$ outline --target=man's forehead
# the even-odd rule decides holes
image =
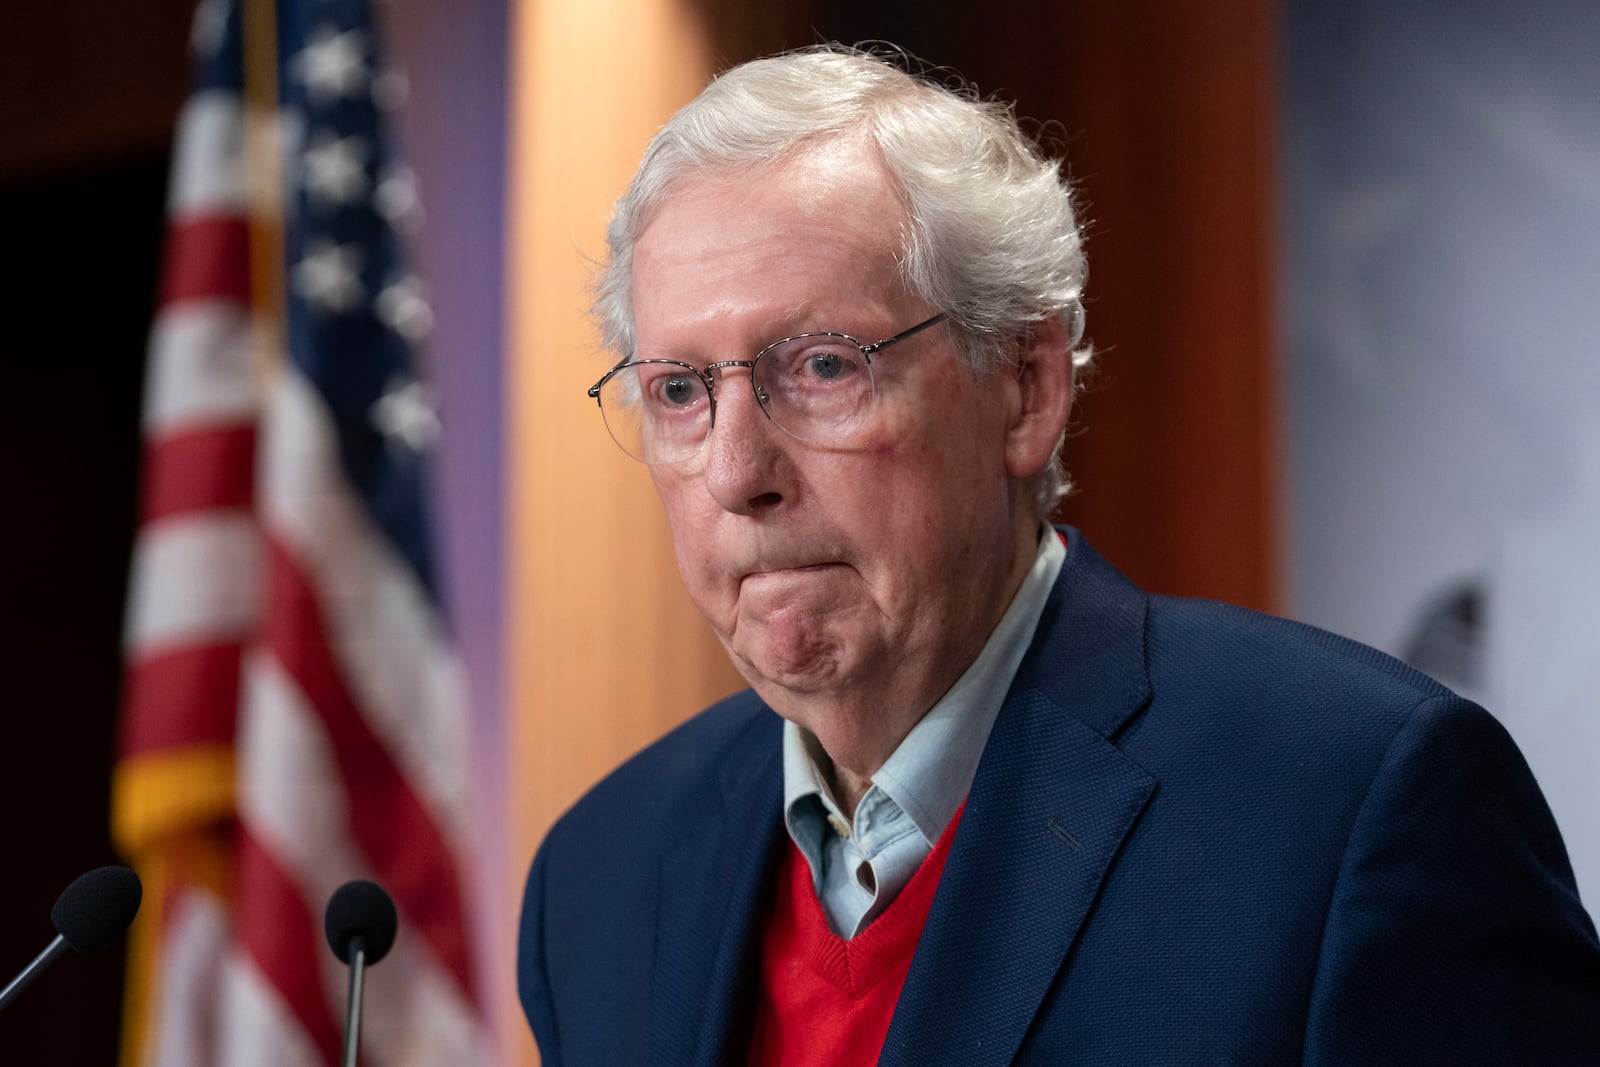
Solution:
[[[902,244],[898,202],[881,189],[833,173],[815,181],[799,180],[792,169],[767,181],[732,185],[722,180],[683,189],[678,197],[663,204],[636,244],[632,269],[635,312],[640,326],[662,314],[679,321],[691,304],[702,309],[725,306],[730,313],[742,308],[770,320],[804,307],[832,308],[897,299],[900,293],[898,264]]]
[[[734,165],[710,165],[689,170],[669,184],[641,231],[641,240],[660,216],[688,206],[706,207],[718,217],[763,217],[774,227],[788,221],[809,226],[839,218],[841,210],[864,209],[886,234],[899,235],[902,212],[896,184],[876,155],[853,141],[829,140],[806,145],[776,161]]]

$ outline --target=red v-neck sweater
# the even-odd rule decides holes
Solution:
[[[776,899],[763,939],[760,986],[749,1067],[847,1067],[876,1064],[931,905],[961,813],[959,809],[933,849],[895,899],[855,938],[847,940],[832,933],[811,881],[809,867],[796,846],[787,848],[777,883]]]

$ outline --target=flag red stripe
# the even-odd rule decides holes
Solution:
[[[236,837],[236,888],[235,933],[259,970],[288,1006],[313,1046],[320,1050],[324,1064],[338,1064],[342,1045],[340,1029],[324,995],[319,960],[328,949],[320,931],[320,916],[314,916],[305,899],[262,845],[242,827]]]
[[[385,747],[371,729],[347,687],[332,650],[312,586],[283,545],[269,535],[267,550],[269,600],[263,642],[298,685],[321,721],[345,785],[354,839],[411,924],[419,929],[445,969],[455,978],[466,998],[474,999],[462,899],[454,857],[440,830]]]
[[[234,742],[243,646],[236,641],[173,648],[130,663],[125,677],[124,712],[121,726],[120,757],[127,758],[191,745]]]
[[[160,303],[164,307],[182,300],[200,298],[233,298],[243,303],[249,300],[249,231],[246,219],[235,214],[174,219],[167,231],[167,248]]]
[[[200,429],[176,434],[148,443],[145,452],[141,521],[146,523],[190,511],[224,509],[246,509],[251,505],[254,491],[254,461],[256,430],[253,425]]]

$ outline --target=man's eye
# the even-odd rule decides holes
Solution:
[[[806,382],[831,382],[846,378],[859,368],[860,359],[857,354],[836,349],[818,348],[805,353],[797,368],[798,375]]]
[[[680,376],[675,376],[663,379],[659,391],[660,395],[668,404],[679,406],[693,402],[695,391],[694,386],[690,379]]]
[[[661,368],[652,368],[641,372],[640,384],[646,403],[658,410],[684,409],[694,406],[704,393],[704,388],[694,376],[688,373]]]
[[[847,369],[844,359],[837,353],[824,352],[815,354],[809,357],[807,368],[812,376],[824,380],[831,380],[840,377]]]

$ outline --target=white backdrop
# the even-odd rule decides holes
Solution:
[[[1518,739],[1555,810],[1589,906],[1600,903],[1600,281],[1600,5],[1590,0],[1527,0],[1518,4],[1425,0],[1293,0],[1288,6],[1286,145],[1288,587],[1291,614],[1411,658],[1492,709]]]

